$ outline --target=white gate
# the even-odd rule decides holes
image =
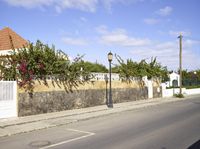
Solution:
[[[0,81],[0,118],[17,117],[18,114],[17,109],[17,85],[16,81]]]

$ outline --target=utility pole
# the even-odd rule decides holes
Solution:
[[[180,32],[180,36],[178,36],[179,40],[179,45],[180,49],[179,56],[179,72],[180,78],[179,76],[180,90],[180,94],[182,94],[182,39],[183,37],[181,33]]]

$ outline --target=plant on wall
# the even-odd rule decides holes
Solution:
[[[89,78],[90,74],[85,68],[84,70],[84,65],[80,65],[84,62],[83,61],[81,56],[79,56],[72,61],[69,60],[66,54],[56,51],[54,46],[50,47],[46,45],[39,41],[37,41],[36,44],[30,43],[28,47],[21,48],[13,51],[10,56],[8,56],[4,59],[2,59],[3,63],[0,64],[1,79],[6,80],[16,80],[19,86],[20,87],[31,93],[33,92],[34,84],[34,80],[43,81],[44,84],[47,85],[47,77],[51,77],[52,81],[55,83],[63,85],[66,91],[72,91],[72,89],[78,87],[79,84],[83,84],[85,82],[85,78]]]
[[[162,67],[157,61],[156,58],[152,58],[150,63],[148,63],[144,60],[142,60],[138,63],[133,61],[132,59],[127,59],[125,62],[120,56],[116,55],[116,58],[120,65],[116,66],[117,70],[118,73],[119,71],[120,77],[123,81],[132,82],[130,81],[134,78],[138,78],[141,82],[142,81],[142,77],[146,76],[149,78],[147,79],[158,78],[160,81],[160,78],[163,82],[168,80],[168,72],[166,67]]]

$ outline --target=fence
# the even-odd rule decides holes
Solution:
[[[200,79],[199,81],[196,77],[195,79],[183,79],[182,83],[184,87],[185,86],[187,87],[192,86],[199,86],[200,84]]]
[[[17,83],[14,81],[0,81],[0,118],[16,117],[18,115],[17,106]]]

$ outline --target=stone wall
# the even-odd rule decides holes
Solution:
[[[39,114],[53,112],[66,110],[78,108],[82,108],[94,106],[99,105],[105,105],[108,95],[108,91],[105,87],[104,89],[93,89],[77,90],[72,93],[67,93],[64,91],[51,91],[35,92],[31,98],[28,93],[24,92],[19,93],[18,100],[18,102],[19,116],[23,116]],[[115,103],[131,101],[143,99],[147,99],[148,93],[147,88],[115,88],[112,90],[113,102],[114,103]]]
[[[162,96],[162,87],[153,87],[153,98],[161,98]]]

